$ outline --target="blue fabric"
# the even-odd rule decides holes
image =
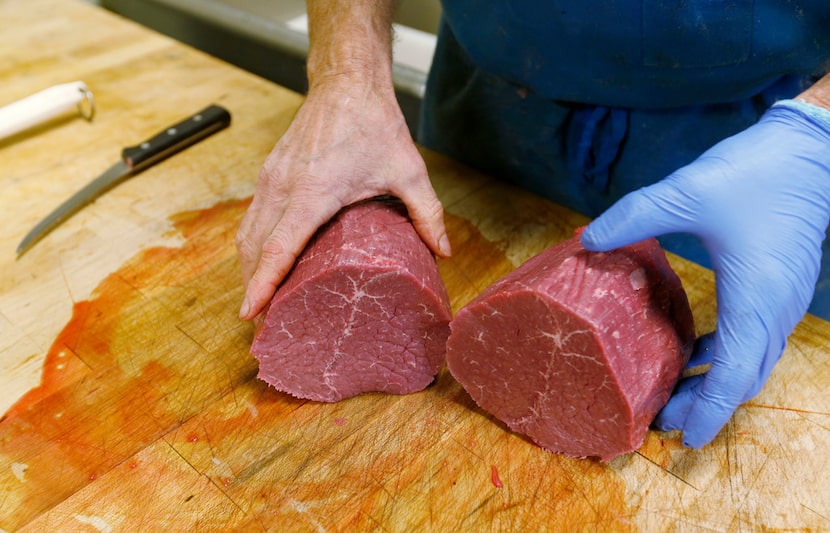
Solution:
[[[557,0],[491,0],[483,4],[478,0],[443,0],[443,13],[461,47],[478,67],[552,99],[618,107],[641,108],[669,108],[752,98],[784,75],[817,75],[825,70],[830,53],[830,0]]]
[[[445,20],[439,31],[438,43],[422,108],[419,141],[426,146],[592,217],[596,217],[626,193],[656,182],[693,160],[716,143],[755,124],[765,110],[777,100],[795,96],[814,81],[813,77],[788,75],[780,76],[754,96],[730,103],[710,103],[670,108],[628,108],[553,100],[531,88],[510,81],[478,66],[459,44]],[[665,249],[711,268],[707,254],[697,239],[690,235],[676,234],[660,238]],[[825,239],[819,284],[810,312],[830,320],[830,246]]]

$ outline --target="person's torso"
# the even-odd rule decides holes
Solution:
[[[752,96],[785,74],[820,75],[830,69],[830,0],[493,0],[484,4],[475,0],[444,0],[444,17],[462,48],[479,67],[553,99],[623,107],[658,108],[731,101]]]

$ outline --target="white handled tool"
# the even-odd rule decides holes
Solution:
[[[77,81],[53,86],[27,97],[0,108],[0,140],[61,116],[73,109],[90,121],[94,113],[94,103],[91,91],[82,81]]]

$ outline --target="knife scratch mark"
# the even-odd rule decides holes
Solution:
[[[234,498],[227,494],[227,486],[223,483],[219,483],[206,473],[201,471],[182,454],[171,442],[165,441],[165,444],[186,464],[201,476],[205,476],[211,484],[215,486],[243,516],[247,516],[248,514],[241,504],[236,502]]]
[[[544,501],[540,497],[540,493],[543,487],[544,480],[548,478],[551,465],[549,461],[544,461],[543,466],[544,464],[543,470],[536,476],[537,482],[528,500],[533,507],[538,502]]]
[[[59,253],[58,260],[59,268],[62,280],[69,296],[70,300],[73,305],[78,302],[72,290],[70,282],[65,269],[64,264],[63,255]]]
[[[496,492],[492,492],[490,495],[483,500],[465,516],[464,516],[459,524],[459,526],[465,522],[479,512],[496,496]]]
[[[269,449],[270,453],[260,458],[253,461],[244,468],[235,474],[235,479],[244,482],[269,468],[272,463],[284,456],[292,450],[296,448],[295,442],[286,442]]]
[[[639,451],[635,451],[635,453],[653,465],[657,467],[664,472],[672,476],[683,483],[697,491],[700,490],[694,485],[676,473],[664,467],[652,459],[646,456]]]
[[[751,402],[747,402],[741,406],[744,409],[754,408],[759,409],[765,409],[789,412],[800,414],[823,415],[823,416],[830,415],[830,412],[808,410],[791,407],[755,403]]]
[[[452,437],[451,440],[463,448],[473,456],[480,460],[484,461],[484,457],[478,453],[473,450],[474,447],[458,438]]]
[[[803,503],[799,504],[805,509],[816,515],[824,520],[826,520],[830,521],[830,516],[827,515],[818,511]]]
[[[172,443],[165,441],[168,446],[173,452],[177,455],[189,466],[200,475],[205,474],[202,472],[181,453]]]
[[[361,510],[360,511],[361,514],[366,517],[374,523],[376,530],[383,531],[391,531],[386,527],[378,520],[374,518],[371,514]]]
[[[131,288],[143,298],[148,299],[148,300],[153,298],[144,292],[141,286],[134,282],[128,277],[124,275],[120,271],[112,274],[114,276],[121,282],[125,285]]]
[[[186,337],[192,341],[195,344],[201,348],[204,352],[208,353],[209,351],[202,343],[195,338],[182,328],[178,323],[173,326]]]

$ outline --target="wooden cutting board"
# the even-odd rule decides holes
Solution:
[[[404,397],[368,394],[332,405],[300,401],[274,391],[255,379],[256,363],[248,353],[253,328],[235,317],[242,297],[233,237],[251,195],[259,167],[301,103],[301,97],[87,4],[68,0],[0,0],[0,106],[57,83],[81,79],[93,90],[99,111],[92,124],[72,116],[0,144],[0,504],[0,531],[270,530],[281,531],[382,530],[695,530],[830,529],[830,323],[809,316],[800,324],[765,390],[741,409],[715,441],[702,450],[683,449],[676,433],[650,432],[641,450],[610,462],[569,459],[540,450],[481,411],[445,370],[426,391]],[[439,262],[455,310],[528,257],[569,235],[585,218],[424,151],[431,175],[444,205],[455,256]],[[59,228],[19,260],[13,254],[18,241],[35,222],[116,158],[121,148],[210,103],[224,104],[233,114],[233,126],[117,187]],[[672,256],[690,297],[700,332],[713,329],[715,312],[712,273]]]

